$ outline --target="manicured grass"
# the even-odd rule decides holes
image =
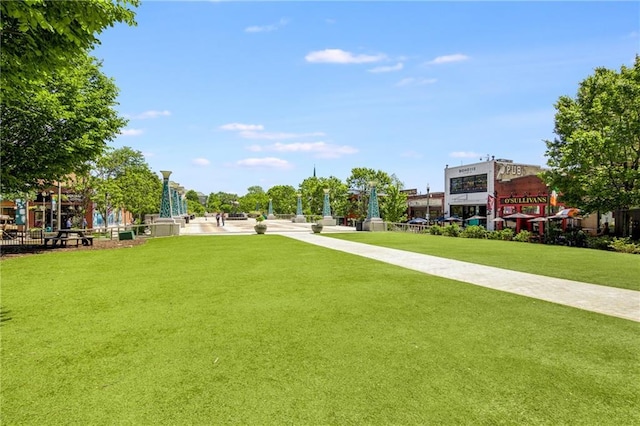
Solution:
[[[451,281],[273,235],[162,238],[131,249],[51,253],[2,261],[2,424],[337,424],[612,424],[640,424],[637,405],[640,395],[640,324],[633,322]]]
[[[636,290],[640,290],[640,256],[636,255],[591,249],[507,241],[473,239],[398,232],[360,232],[340,234],[321,234],[341,239],[403,250],[512,270],[614,287]]]

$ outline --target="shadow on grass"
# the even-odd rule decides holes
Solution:
[[[2,306],[0,306],[0,325],[5,322],[8,321],[13,320],[11,319],[13,318],[8,315],[12,312],[11,311]]]
[[[12,245],[2,246],[0,249],[0,257],[6,257],[11,255],[30,254],[36,254],[44,252],[45,250],[43,246],[39,244],[40,245]]]

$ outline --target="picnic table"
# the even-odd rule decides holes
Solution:
[[[44,238],[44,246],[48,248],[48,243],[51,242],[51,248],[62,247],[67,247],[68,241],[75,242],[77,247],[81,242],[83,246],[93,245],[93,236],[89,236],[85,234],[83,230],[75,229],[63,229],[58,231],[56,236],[49,236]]]

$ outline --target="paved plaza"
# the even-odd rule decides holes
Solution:
[[[312,233],[310,223],[294,223],[288,220],[267,220],[267,234],[279,234],[308,243],[365,257],[425,273],[524,296],[640,322],[640,292],[542,276],[443,258],[326,237]],[[215,218],[196,218],[180,231],[182,235],[231,235],[254,234],[255,220],[226,221],[225,226],[216,226]],[[336,226],[325,226],[322,233],[334,233],[355,232],[354,227]]]

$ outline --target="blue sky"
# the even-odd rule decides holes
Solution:
[[[137,11],[137,27],[119,25],[100,34],[101,44],[93,54],[103,61],[103,70],[121,88],[118,110],[131,121],[112,146],[129,146],[143,153],[153,171],[172,170],[171,179],[188,188],[207,194],[220,191],[244,194],[249,186],[298,185],[316,169],[318,177],[334,176],[346,181],[353,167],[367,167],[395,174],[407,188],[444,190],[444,167],[476,162],[488,155],[533,165],[546,165],[544,139],[553,138],[555,103],[560,95],[574,96],[579,83],[598,67],[616,69],[631,64],[640,50],[640,2],[249,2],[190,2],[144,1]]]

